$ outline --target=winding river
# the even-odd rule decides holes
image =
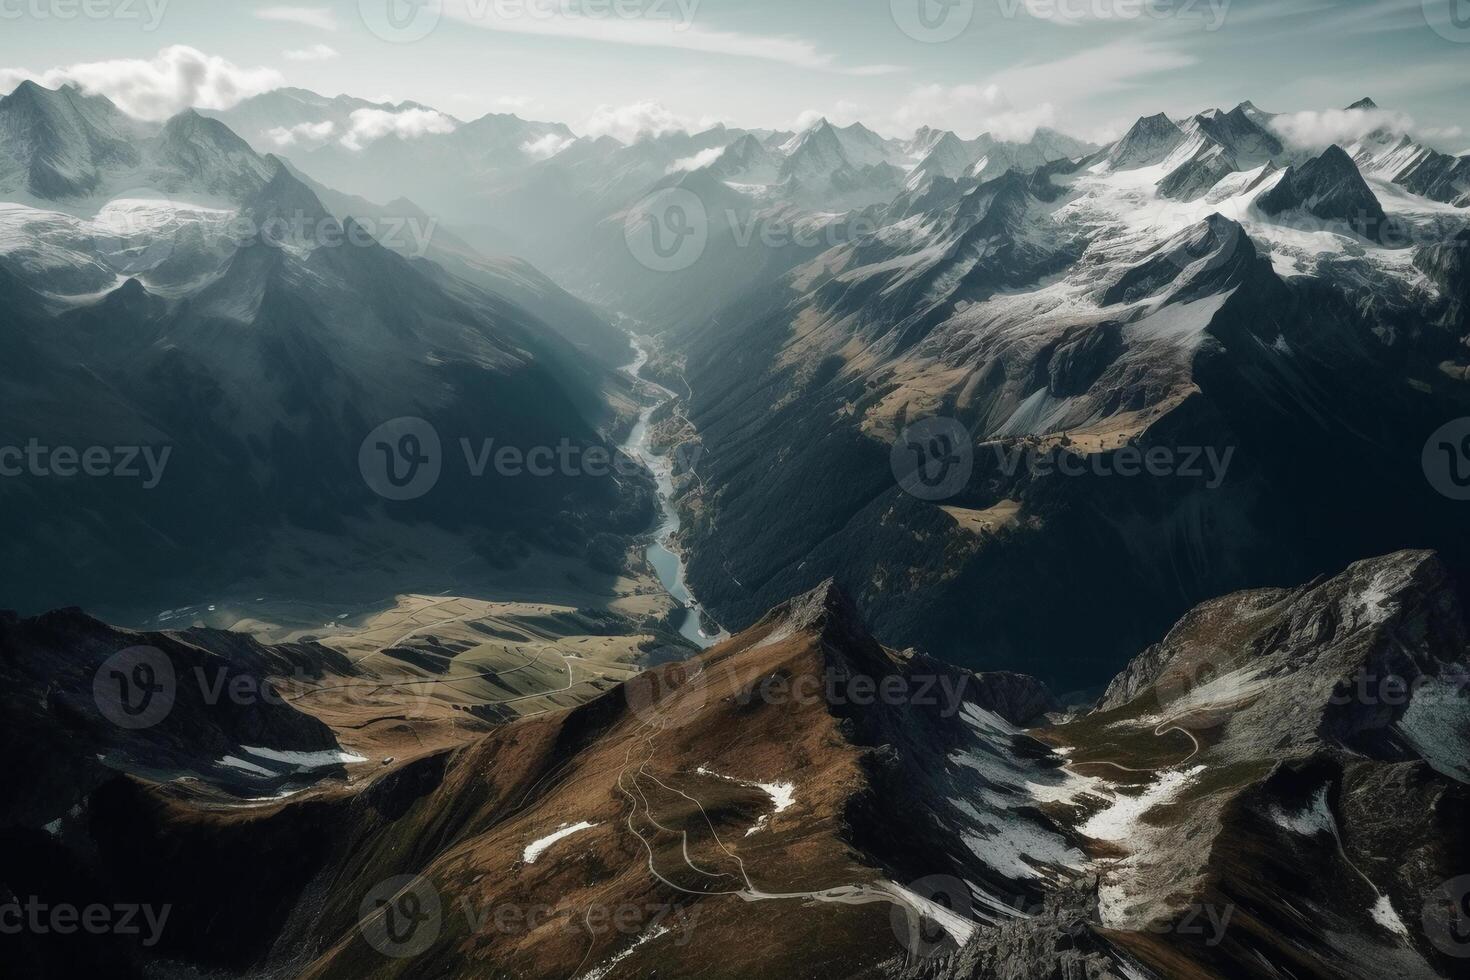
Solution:
[[[642,376],[641,372],[651,356],[648,338],[633,337],[638,353],[634,361],[621,370],[658,394],[660,399],[641,410],[638,420],[621,448],[627,454],[641,461],[655,476],[661,514],[660,521],[646,550],[646,557],[666,591],[683,609],[677,632],[702,648],[707,648],[725,638],[727,634],[711,635],[701,628],[700,606],[687,585],[684,560],[674,547],[674,538],[682,523],[673,503],[673,462],[669,457],[655,454],[651,447],[651,418],[654,412],[676,396],[666,388]]]

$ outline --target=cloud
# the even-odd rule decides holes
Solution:
[[[799,132],[808,129],[823,119],[836,126],[843,127],[859,121],[866,107],[861,104],[848,100],[839,100],[830,110],[824,111],[810,108],[798,115],[793,127]]]
[[[660,136],[668,133],[688,130],[688,125],[668,109],[659,103],[646,101],[622,106],[601,105],[596,108],[584,127],[585,132],[594,138],[612,136],[625,143],[632,143],[647,136]]]
[[[439,135],[453,132],[457,126],[452,119],[437,111],[424,109],[408,109],[397,113],[379,109],[357,109],[349,117],[349,131],[341,138],[341,145],[350,150],[360,150],[370,143],[389,136],[395,136],[401,139],[415,139],[427,135]]]
[[[1019,9],[1024,9],[1031,17],[1067,27],[1074,27],[1091,22],[1137,23],[1176,20],[1192,25],[1201,24],[1206,31],[1214,32],[1224,26],[1231,7],[1231,0],[1210,0],[1206,2],[1186,4],[1163,4],[1149,0],[1000,0],[1002,15],[1013,20]],[[1282,1],[1282,6],[1293,6]]]
[[[611,17],[575,13],[564,0],[507,0],[503,6],[517,9],[517,16],[497,14],[502,5],[478,0],[444,0],[444,14],[463,23],[494,31],[649,47],[670,48],[700,53],[759,59],[809,69],[859,76],[881,75],[906,70],[899,66],[882,64],[843,67],[837,64],[836,56],[799,37],[758,35],[705,29],[691,23],[698,1],[649,6],[649,10],[666,9],[668,16],[617,16],[622,4],[614,4]]]
[[[330,139],[336,132],[336,125],[331,120],[318,123],[304,123],[289,127],[278,127],[268,130],[266,135],[276,146],[284,148],[302,143],[319,145]]]
[[[1453,125],[1446,127],[1427,127],[1417,130],[1418,135],[1429,140],[1457,140],[1465,134],[1462,127]]]
[[[1305,111],[1277,116],[1271,120],[1270,126],[1289,143],[1296,147],[1309,149],[1322,148],[1334,143],[1343,144],[1354,142],[1381,128],[1398,133],[1406,132],[1414,126],[1412,118],[1402,113],[1379,109],[1332,109],[1324,111]]]
[[[51,88],[73,83],[89,94],[100,94],[112,100],[121,110],[137,118],[155,121],[166,119],[188,108],[229,109],[243,100],[281,86],[284,78],[272,68],[241,68],[218,56],[211,56],[187,46],[177,45],[161,50],[152,60],[122,59],[61,67],[34,74],[21,70],[0,71],[0,86],[6,92],[27,78]]]
[[[303,49],[294,49],[283,52],[283,56],[286,60],[300,62],[326,61],[339,57],[339,53],[333,48],[325,44],[316,44]]]
[[[894,115],[895,124],[901,130],[910,132],[922,125],[951,129],[963,136],[974,137],[985,131],[1000,140],[1023,142],[1030,140],[1039,127],[1055,125],[1055,107],[1048,102],[1017,110],[999,85],[963,85],[948,87],[936,84],[919,87],[911,91]]]
[[[293,23],[328,31],[338,30],[335,15],[329,7],[273,6],[254,10],[255,15],[258,19]]]
[[[555,133],[548,133],[538,139],[529,141],[521,146],[521,151],[528,156],[537,160],[546,160],[556,155],[577,141],[573,138],[566,137]]]
[[[502,95],[496,98],[495,103],[497,106],[515,111],[528,108],[536,102],[531,96],[518,95],[516,96],[508,95]]]
[[[672,173],[693,171],[710,165],[721,156],[725,148],[720,146],[709,148],[689,157],[676,160],[665,173]]]
[[[1157,43],[1132,39],[1126,39],[1083,50],[1050,62],[1026,64],[1002,71],[988,80],[1008,92],[1023,92],[1037,103],[1049,102],[1067,104],[1077,99],[1080,83],[1088,96],[1093,97],[1136,88],[1142,79],[1165,72],[1172,72],[1195,65],[1197,58],[1174,48]]]

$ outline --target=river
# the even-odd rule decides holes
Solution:
[[[677,629],[680,634],[702,648],[708,648],[729,635],[724,633],[712,636],[701,628],[700,606],[687,585],[684,560],[674,546],[674,537],[682,525],[673,501],[673,463],[669,457],[655,454],[651,447],[650,421],[654,412],[676,396],[673,392],[640,375],[649,358],[649,340],[636,336],[633,340],[638,352],[634,361],[621,370],[661,395],[660,399],[642,410],[621,450],[641,461],[655,476],[661,516],[645,554],[665,590],[684,610]]]

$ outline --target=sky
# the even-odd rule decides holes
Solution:
[[[839,125],[858,120],[887,135],[903,135],[926,123],[970,137],[987,130],[1005,138],[1025,138],[1040,124],[1100,142],[1121,134],[1136,117],[1162,111],[1177,116],[1249,99],[1270,112],[1333,110],[1367,96],[1411,123],[1416,136],[1453,153],[1470,147],[1470,0],[326,0],[298,5],[242,0],[0,0],[0,93],[28,77],[52,84],[70,80],[107,95],[137,114],[161,116],[189,105],[222,110],[245,96],[282,85],[391,101],[414,100],[466,121],[492,111],[564,122],[580,133],[619,135],[724,122],[742,127],[793,128],[824,115]]]

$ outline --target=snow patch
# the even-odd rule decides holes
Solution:
[[[628,948],[616,954],[605,963],[583,975],[579,980],[603,980],[617,964],[623,961],[641,946],[650,941],[666,934],[670,931],[666,926],[658,925],[640,937]]]
[[[1146,813],[1170,800],[1205,770],[1205,766],[1197,766],[1185,771],[1174,770],[1166,772],[1136,796],[1118,796],[1112,806],[1095,814],[1079,828],[1079,832],[1095,840],[1116,841],[1131,839],[1137,833],[1139,821]]]
[[[1335,822],[1327,802],[1328,787],[1325,785],[1319,788],[1313,799],[1304,810],[1289,813],[1277,806],[1272,807],[1269,814],[1272,820],[1280,826],[1295,833],[1309,837],[1321,834],[1336,835]]]
[[[1387,620],[1396,608],[1393,597],[1403,583],[1403,576],[1390,570],[1379,570],[1369,584],[1356,597],[1355,611],[1361,613],[1361,625],[1377,625]]]
[[[284,751],[262,747],[242,746],[244,751],[257,757],[306,769],[316,769],[345,764],[367,762],[365,758],[343,750],[328,750],[312,752]]]
[[[577,833],[598,826],[593,823],[583,821],[575,824],[565,825],[553,833],[535,841],[525,847],[522,858],[525,864],[534,864],[545,851],[558,842]]]
[[[1463,686],[1436,678],[1428,679],[1417,688],[1407,709],[1396,725],[1402,735],[1429,766],[1442,774],[1461,782],[1470,782],[1470,701],[1464,694]]]
[[[258,776],[275,777],[277,773],[253,763],[228,755],[220,760],[219,764]]]
[[[695,770],[697,774],[720,779],[750,788],[761,790],[769,797],[774,807],[773,813],[779,814],[790,808],[795,802],[794,784],[785,782],[771,783],[764,783],[730,777],[710,770],[707,766],[702,765]],[[748,829],[745,836],[751,836],[768,825],[770,813],[762,816],[755,825]]]
[[[942,928],[958,946],[964,947],[977,928],[977,924],[948,908],[891,881],[879,882],[879,887],[896,896],[902,903]]]
[[[1390,903],[1387,896],[1380,894],[1370,913],[1375,922],[1392,932],[1406,939],[1409,937],[1409,931]]]

